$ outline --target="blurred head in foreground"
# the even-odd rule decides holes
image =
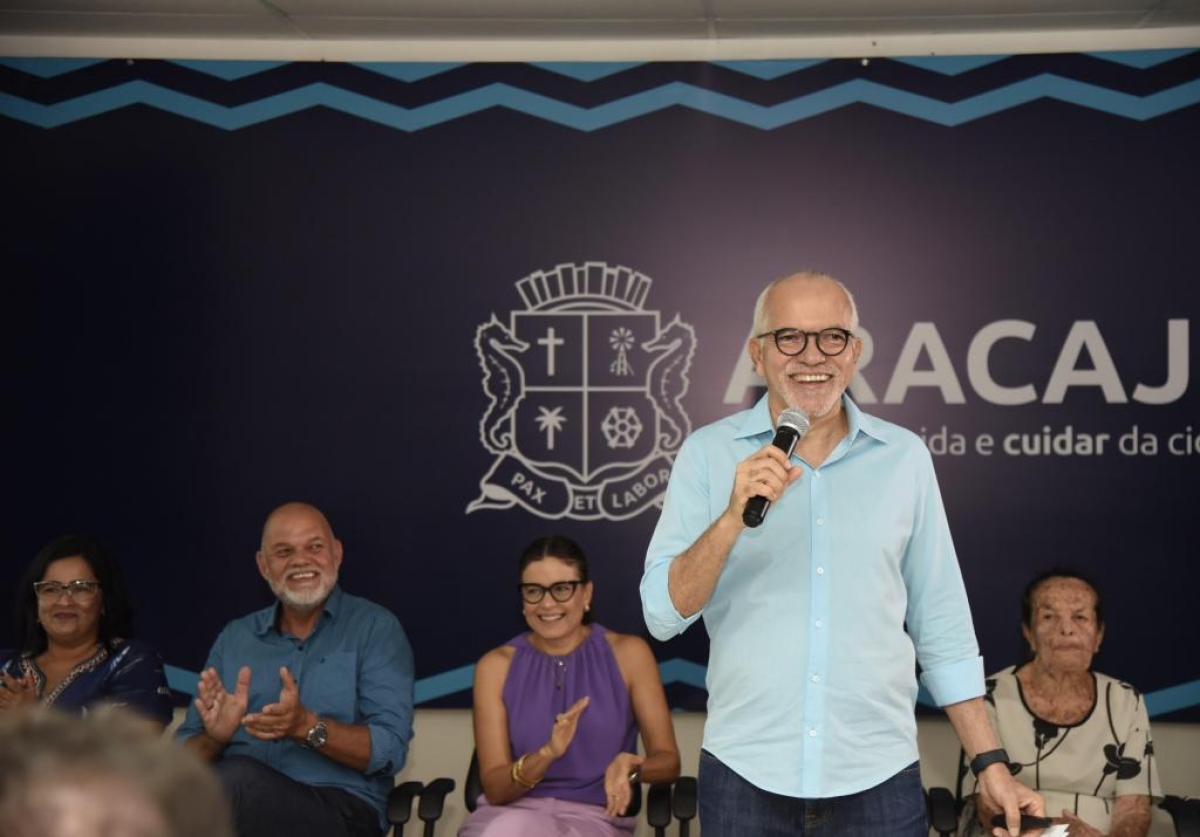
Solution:
[[[0,834],[20,837],[231,837],[233,833],[228,808],[216,779],[204,764],[142,720],[117,709],[106,709],[78,717],[57,712],[33,709],[0,716]]]

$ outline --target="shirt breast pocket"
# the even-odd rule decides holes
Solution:
[[[349,650],[320,655],[309,660],[300,697],[302,703],[315,714],[352,724],[356,719],[357,693],[356,683],[357,655]]]

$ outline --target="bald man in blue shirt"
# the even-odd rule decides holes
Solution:
[[[703,617],[710,639],[708,714],[700,763],[700,820],[705,836],[835,835],[839,837],[926,837],[927,827],[916,740],[917,661],[926,687],[947,713],[994,808],[1006,813],[1009,828],[995,831],[1017,835],[1020,813],[1042,813],[1042,799],[1012,779],[983,707],[983,665],[931,458],[917,435],[864,413],[845,395],[862,350],[856,306],[847,288],[827,274],[805,272],[773,282],[759,295],[748,352],[768,391],[756,406],[696,431],[682,446],[672,472],[662,514],[648,550],[640,594],[650,633],[665,641]],[[801,408],[812,422],[790,457],[771,443],[779,417],[788,408]],[[757,495],[773,503],[762,526],[747,528],[742,510]]]
[[[288,503],[274,510],[266,520],[256,566],[278,600],[274,605],[229,623],[215,642],[198,686],[198,695],[176,737],[213,764],[229,795],[239,837],[270,837],[281,834],[320,837],[378,837],[386,830],[385,801],[395,775],[403,768],[412,734],[414,665],[410,645],[397,619],[386,608],[342,591],[336,582],[344,551],[324,515],[310,504]]]

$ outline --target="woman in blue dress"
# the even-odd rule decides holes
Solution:
[[[0,713],[33,704],[82,714],[100,704],[123,706],[166,727],[172,717],[172,701],[159,654],[145,643],[132,639],[132,611],[117,562],[94,538],[87,536],[62,536],[44,547],[27,569],[18,587],[16,611],[20,652],[0,665]]]

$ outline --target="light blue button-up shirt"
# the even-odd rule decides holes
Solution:
[[[983,671],[967,599],[929,452],[914,433],[861,412],[849,398],[843,398],[850,431],[818,469],[793,456],[805,472],[770,510],[762,527],[742,531],[703,610],[686,619],[675,610],[668,592],[668,570],[675,557],[686,551],[727,507],[737,464],[773,439],[774,428],[765,396],[756,406],[696,431],[682,445],[671,475],[659,523],[650,544],[640,591],[649,632],[662,641],[677,635],[702,616],[710,639],[708,716],[702,746],[745,779],[763,790],[805,799],[839,796],[874,787],[918,759],[914,709],[917,692],[916,663],[921,662],[922,680],[939,706],[983,695]]]
[[[229,623],[217,638],[205,667],[215,667],[227,691],[234,691],[240,666],[250,666],[249,712],[259,712],[265,704],[278,702],[282,685],[279,668],[286,665],[298,685],[301,704],[321,717],[368,727],[371,743],[371,756],[365,773],[338,763],[292,740],[261,741],[240,728],[221,755],[248,755],[304,784],[338,787],[357,795],[378,810],[381,826],[386,829],[385,799],[405,761],[409,742],[412,738],[414,667],[411,647],[397,618],[385,608],[335,587],[313,632],[304,641],[276,629],[276,604]],[[184,741],[204,729],[193,703],[175,736]]]

